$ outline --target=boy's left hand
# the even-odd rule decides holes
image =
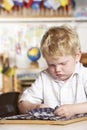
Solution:
[[[56,115],[61,116],[59,117],[64,117],[69,118],[75,115],[76,106],[73,104],[64,104],[66,105],[62,105],[55,110],[54,113]]]

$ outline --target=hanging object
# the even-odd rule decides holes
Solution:
[[[8,11],[10,11],[14,5],[13,1],[11,0],[3,0],[3,8],[4,8]]]

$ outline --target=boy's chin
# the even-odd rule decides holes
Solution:
[[[56,80],[65,81],[69,78],[67,77],[61,76],[63,77],[55,77]]]

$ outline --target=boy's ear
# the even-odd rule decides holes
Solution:
[[[81,58],[81,51],[78,51],[76,54],[76,62],[79,62]]]

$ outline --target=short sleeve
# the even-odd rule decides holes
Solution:
[[[84,87],[86,96],[87,98],[87,79],[85,83],[85,89]]]
[[[23,100],[24,101],[25,100],[29,101],[33,103],[42,103],[43,101],[43,83],[41,73],[40,73],[38,77],[34,83],[33,83],[31,87],[27,88],[22,94],[20,100],[20,101]]]

